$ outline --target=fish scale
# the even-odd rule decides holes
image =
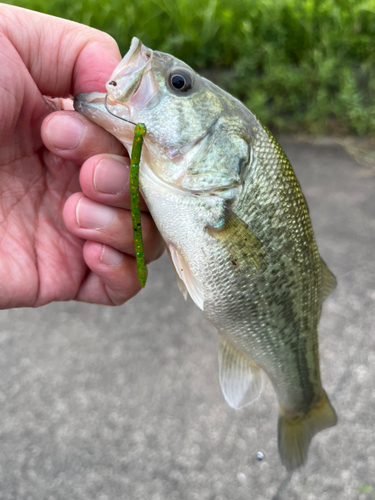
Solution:
[[[186,299],[188,294],[219,332],[219,379],[225,399],[234,408],[241,408],[258,397],[262,389],[264,374],[272,381],[279,404],[278,440],[280,458],[287,470],[293,470],[306,463],[309,444],[315,433],[336,424],[337,417],[322,386],[319,367],[318,326],[323,301],[334,288],[337,282],[319,255],[306,202],[289,160],[272,134],[244,105],[215,85],[197,74],[186,64],[173,56],[148,49],[135,37],[129,51],[114,72],[107,86],[111,115],[107,111],[98,93],[78,95],[74,108],[115,135],[130,151],[132,135],[130,125],[124,122],[120,125],[116,115],[126,120],[127,116],[147,127],[139,173],[140,188],[155,222],[166,243],[176,274],[179,287]]]

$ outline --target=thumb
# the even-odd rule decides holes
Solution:
[[[95,29],[69,21],[9,5],[0,4],[0,35],[6,36],[15,48],[42,94],[61,97],[78,94],[82,92],[105,91],[104,85],[121,58],[118,47],[114,39],[108,35]]]

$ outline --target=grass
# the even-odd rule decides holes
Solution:
[[[357,490],[358,491],[362,493],[371,493],[373,490],[372,486],[366,485],[361,485],[356,488]]]
[[[171,53],[183,60],[199,71],[206,73],[221,86],[238,97],[267,124],[280,132],[308,132],[316,135],[329,134],[355,134],[368,137],[375,133],[375,0],[230,0],[119,0],[11,0],[18,5],[77,21],[110,33],[117,41],[123,53],[127,50],[132,36],[136,36],[152,48]]]

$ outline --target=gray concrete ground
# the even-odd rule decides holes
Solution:
[[[338,288],[325,304],[320,328],[322,373],[325,387],[339,415],[339,425],[314,437],[307,466],[290,477],[279,463],[276,439],[277,403],[270,383],[254,405],[237,412],[227,406],[221,394],[218,381],[216,332],[190,301],[185,303],[177,288],[173,272],[166,257],[152,265],[146,289],[132,301],[118,309],[74,303],[55,304],[36,310],[23,309],[0,312],[0,500],[114,500],[242,500],[353,499],[366,500],[375,499],[375,387],[375,175],[353,162],[340,146],[317,146],[285,142],[285,147],[304,189],[322,255],[339,280]],[[256,460],[258,450],[266,455],[263,461]]]

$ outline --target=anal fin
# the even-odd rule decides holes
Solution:
[[[220,340],[219,353],[219,375],[221,388],[227,402],[232,408],[239,409],[250,403],[260,395],[263,385],[263,372],[259,365],[252,361],[247,354],[240,350],[228,339],[226,335],[219,333]]]
[[[320,259],[321,263],[322,283],[322,301],[324,301],[336,287],[337,283],[335,276],[332,273],[328,268],[326,264],[323,260],[324,259]]]

